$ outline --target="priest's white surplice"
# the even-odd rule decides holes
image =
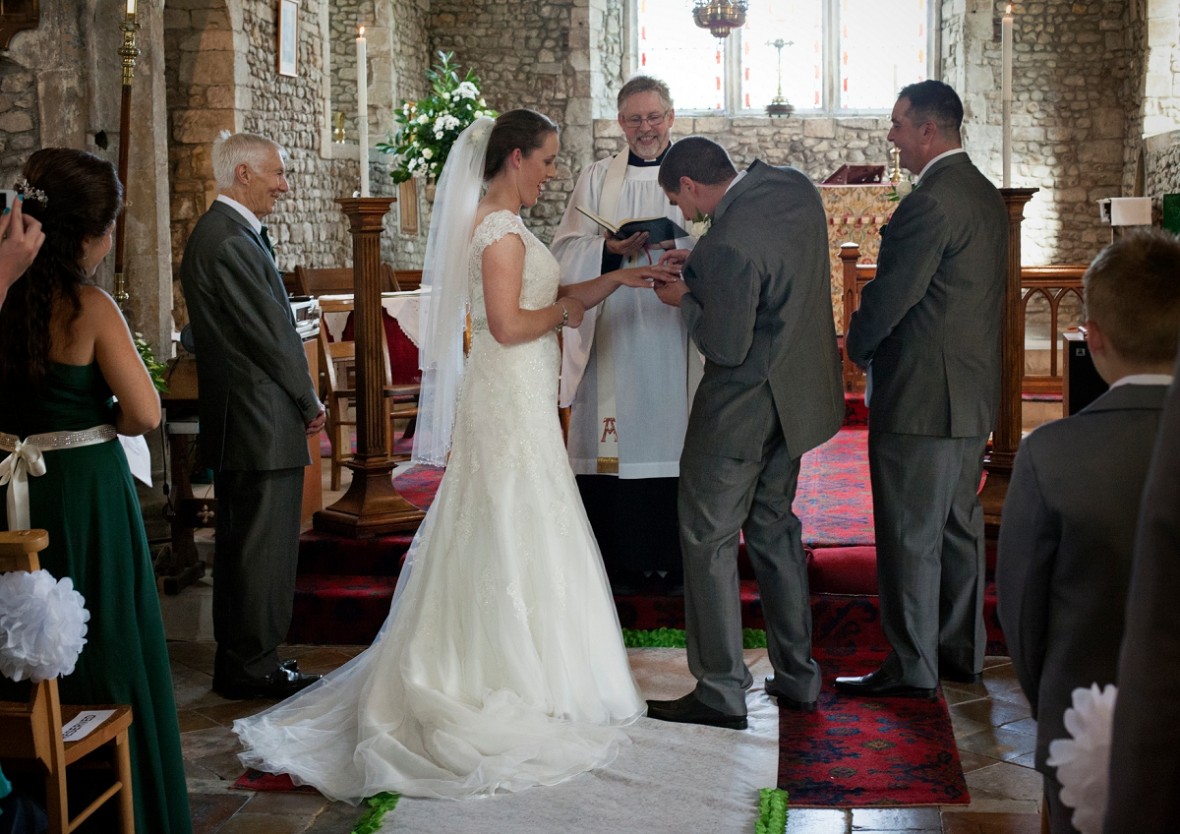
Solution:
[[[622,287],[586,315],[580,328],[564,330],[560,404],[572,406],[568,450],[575,474],[616,474],[609,448],[616,447],[617,473],[620,478],[676,477],[691,402],[703,366],[676,308],[664,305],[651,290]],[[665,215],[682,226],[686,225],[680,209],[669,204],[658,182],[658,166],[628,166],[615,207],[600,205],[611,157],[594,162],[580,175],[551,247],[561,266],[561,282],[568,285],[600,275],[604,243],[600,227],[576,210],[579,205],[613,220]],[[659,261],[660,249],[624,261],[623,267]],[[603,402],[612,404],[616,416],[612,425],[603,415]],[[614,397],[599,388],[614,378]],[[690,248],[693,239],[676,241],[679,248]]]

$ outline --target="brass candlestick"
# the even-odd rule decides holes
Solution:
[[[124,189],[126,203],[130,131],[131,89],[137,57],[140,53],[136,40],[139,25],[136,20],[135,0],[128,0],[125,18],[122,24],[123,42],[118,52],[122,60],[122,90],[120,120],[120,137],[117,172]],[[114,297],[120,309],[124,309],[129,297],[124,267],[125,229],[125,204],[117,219],[115,245]]]
[[[901,181],[900,150],[898,147],[895,146],[889,150],[890,158],[890,162],[889,181],[895,184]]]
[[[793,42],[779,38],[767,44],[775,47],[777,51],[777,94],[766,108],[767,115],[771,117],[789,117],[794,111],[793,105],[783,96],[782,87],[782,67],[781,62],[783,46],[793,46]]]
[[[338,143],[344,143],[346,138],[345,123],[345,113],[342,111],[336,111],[334,115],[333,142]]]

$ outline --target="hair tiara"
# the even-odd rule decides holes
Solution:
[[[15,191],[25,199],[37,202],[44,206],[48,204],[48,198],[44,191],[34,186],[23,176],[19,176],[15,181]]]

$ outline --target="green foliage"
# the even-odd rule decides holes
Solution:
[[[453,53],[439,51],[439,64],[427,71],[426,76],[431,85],[431,94],[416,101],[404,101],[395,116],[396,132],[388,142],[378,143],[376,147],[383,152],[396,155],[390,170],[394,182],[399,183],[417,176],[433,181],[439,176],[453,143],[464,129],[481,116],[495,117],[497,113],[489,108],[479,90],[480,80],[470,69],[460,78],[457,65],[452,63]]]
[[[400,794],[389,792],[382,792],[366,799],[365,804],[368,808],[364,815],[360,818],[350,834],[374,834],[381,829],[384,817],[395,809],[400,798]]]
[[[168,386],[166,378],[166,364],[160,362],[156,359],[152,348],[140,332],[133,333],[136,348],[150,375],[157,392],[163,394],[168,392]]]
[[[786,827],[788,811],[788,793],[782,789],[774,788],[764,788],[759,790],[759,816],[755,830],[756,834],[782,834]]]
[[[649,630],[638,630],[623,628],[622,633],[625,648],[652,648],[657,647],[684,648],[686,644],[686,635],[683,629],[662,628]],[[743,628],[743,645],[745,649],[765,648],[767,644],[765,631],[761,629]]]

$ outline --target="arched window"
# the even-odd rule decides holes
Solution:
[[[632,12],[635,71],[655,75],[669,84],[678,111],[714,111],[734,115],[761,113],[778,92],[780,82],[776,41],[781,41],[781,92],[800,114],[841,115],[890,111],[900,87],[930,77],[930,57],[935,48],[936,12],[930,0],[750,0],[746,24],[721,42],[694,24],[691,4],[685,0],[627,0]]]

